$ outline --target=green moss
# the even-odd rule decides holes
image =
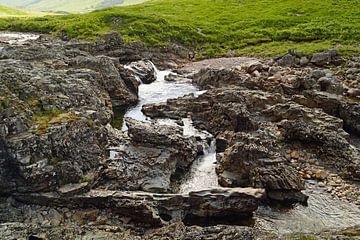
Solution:
[[[63,159],[58,157],[50,157],[49,160],[50,164],[55,167],[59,164],[59,162],[63,161]]]
[[[0,97],[0,111],[3,111],[1,110],[6,109],[10,107],[11,103],[11,99],[9,98],[4,97]]]
[[[113,112],[114,114],[111,123],[112,126],[117,129],[121,129],[124,121],[124,116],[126,112],[126,110],[122,108],[113,108]]]
[[[211,0],[153,0],[142,4],[123,7],[115,7],[96,11],[86,14],[78,14],[58,16],[50,16],[27,19],[0,19],[0,30],[28,31],[46,33],[64,33],[70,37],[85,39],[95,39],[99,36],[110,31],[116,31],[120,33],[126,42],[141,41],[148,45],[162,46],[177,43],[194,50],[198,53],[198,58],[224,56],[228,51],[233,50],[239,55],[251,55],[272,56],[276,54],[286,52],[287,48],[295,48],[307,53],[311,53],[320,50],[335,47],[346,54],[360,54],[360,48],[358,44],[360,40],[360,0],[295,0],[291,1],[285,0],[221,0],[217,1]]]
[[[47,133],[47,128],[52,125],[57,124],[59,124],[67,122],[72,122],[76,121],[80,119],[80,117],[75,115],[71,113],[65,113],[61,110],[55,109],[50,109],[52,110],[48,110],[36,111],[33,116],[33,122],[38,125],[37,131],[35,133],[40,134],[38,135],[43,135]]]
[[[84,176],[80,179],[80,183],[87,183],[92,184],[94,181],[93,177],[85,175],[86,176]]]

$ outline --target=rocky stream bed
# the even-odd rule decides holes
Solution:
[[[151,49],[140,44],[124,45],[116,34],[111,34],[94,43],[74,41],[63,42],[52,37],[0,32],[0,239],[300,239],[306,235],[311,239],[357,239],[360,235],[360,58],[343,58],[334,50],[306,56],[293,50],[274,59],[238,58],[225,58],[191,62],[185,59],[192,54],[179,47]]]

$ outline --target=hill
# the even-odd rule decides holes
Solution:
[[[30,14],[27,12],[15,9],[0,5],[0,17],[18,16],[27,16]]]
[[[142,4],[123,7],[115,7],[84,14],[78,14],[62,16],[52,16],[30,19],[0,20],[0,29],[5,30],[27,31],[47,33],[54,33],[62,31],[72,38],[92,39],[109,31],[119,31],[126,41],[141,41],[148,45],[162,45],[177,43],[197,51],[199,57],[206,57],[223,56],[230,52],[237,55],[248,54],[272,55],[285,52],[289,48],[296,48],[306,53],[337,47],[342,51],[349,53],[360,53],[360,1],[354,0],[255,0],[153,0]]]
[[[127,5],[142,2],[145,0],[70,0],[72,1],[66,0],[0,0],[0,4],[15,8],[29,9],[31,10],[53,12],[66,12],[71,13],[86,12],[91,11],[97,9],[115,6],[120,5]]]

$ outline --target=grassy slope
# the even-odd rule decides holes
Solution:
[[[224,55],[230,50],[235,50],[237,54],[248,54],[259,53],[263,55],[272,55],[286,51],[289,47],[298,49],[308,53],[332,47],[341,42],[340,50],[350,53],[360,53],[360,0],[223,0],[153,0],[143,4],[123,7],[116,7],[81,15],[54,16],[27,20],[16,19],[6,20],[0,20],[0,29],[7,29],[21,31],[53,32],[64,31],[71,37],[90,39],[111,30],[119,31],[127,41],[142,41],[150,45],[162,45],[174,42],[195,49],[206,57],[211,57]]]
[[[28,14],[27,12],[19,10],[14,9],[0,5],[0,17],[18,16],[27,16]]]
[[[95,10],[97,4],[103,2],[103,0],[70,0],[72,1],[66,0],[42,0],[38,1],[28,0],[0,0],[0,4],[3,4],[12,7],[18,7],[25,8],[38,11],[48,11],[57,12],[57,11],[77,13],[78,12],[83,12]],[[144,2],[140,0],[124,0],[124,4],[128,5],[129,4]]]

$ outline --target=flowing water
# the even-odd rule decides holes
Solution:
[[[30,40],[35,40],[39,38],[39,35],[27,33],[14,33],[4,32],[0,32],[0,42],[1,42],[9,44],[23,43]]]
[[[184,122],[183,131],[185,136],[197,136],[204,140],[203,146],[204,150],[204,154],[195,161],[191,170],[186,176],[186,180],[180,185],[180,193],[187,193],[191,191],[202,190],[218,186],[217,176],[215,172],[216,155],[215,148],[215,142],[213,141],[209,144],[206,143],[206,139],[212,138],[210,134],[203,131],[199,131],[193,127],[191,120],[187,118],[181,120]],[[173,81],[166,81],[165,76],[171,72],[169,71],[160,71],[156,69],[157,79],[153,83],[147,84],[141,84],[139,87],[139,103],[135,106],[131,108],[125,113],[125,117],[129,117],[138,120],[147,121],[147,117],[141,111],[143,105],[153,103],[165,102],[168,99],[180,97],[189,94],[199,95],[205,91],[199,91],[198,88],[191,84],[191,80]],[[176,124],[168,119],[158,120],[159,124]],[[126,125],[125,121],[121,130],[126,130]]]
[[[360,211],[357,206],[340,200],[334,197],[321,188],[314,182],[308,181],[306,193],[309,197],[308,206],[298,205],[288,209],[265,206],[261,206],[254,215],[255,225],[265,230],[275,231],[279,234],[300,233],[313,233],[320,232],[324,230],[330,230],[345,228],[360,225]],[[184,127],[184,135],[191,136],[198,136],[203,139],[204,145],[204,155],[200,156],[193,164],[179,188],[179,193],[187,193],[200,190],[219,187],[215,170],[216,157],[215,144],[214,140],[210,134],[206,132],[200,131],[193,127],[191,119],[183,119]],[[135,107],[130,108],[124,116],[144,121],[149,120],[141,111],[143,104],[163,102],[170,98],[174,98],[189,94],[197,95],[201,93],[190,81],[174,81],[168,82],[163,78],[171,71],[157,71],[158,76],[156,81],[150,84],[142,84],[139,88],[139,95],[140,101]],[[159,122],[159,124],[175,124],[170,120],[166,119]],[[211,143],[207,143],[206,139],[212,139]],[[126,130],[125,125],[122,129]]]
[[[306,193],[309,197],[308,206],[297,205],[290,209],[278,208],[271,208],[267,206],[261,206],[255,214],[254,218],[258,227],[268,230],[277,232],[281,234],[295,233],[299,232],[304,233],[312,233],[321,231],[338,229],[360,225],[360,211],[358,206],[342,201],[326,192],[316,184],[316,182],[308,181]],[[185,193],[209,188],[218,187],[217,178],[215,171],[216,153],[213,139],[208,145],[206,140],[212,137],[208,133],[199,131],[193,127],[190,119],[183,119],[184,127],[184,135],[191,136],[198,136],[203,139],[204,145],[204,155],[198,158],[193,164],[180,187],[179,193]],[[140,111],[144,104],[163,102],[170,98],[176,98],[188,94],[192,94],[197,95],[203,93],[188,81],[174,81],[168,82],[163,78],[171,71],[157,71],[157,80],[150,84],[142,84],[139,88],[139,104],[131,108],[126,112],[125,116],[139,120],[146,121],[146,116]],[[12,33],[0,32],[0,43],[13,44],[21,43],[39,38],[39,36],[34,34]],[[360,148],[360,139],[354,139],[354,144]],[[174,124],[171,120],[164,120],[159,123]],[[122,128],[126,130],[125,123]],[[0,44],[0,52],[2,48]]]

